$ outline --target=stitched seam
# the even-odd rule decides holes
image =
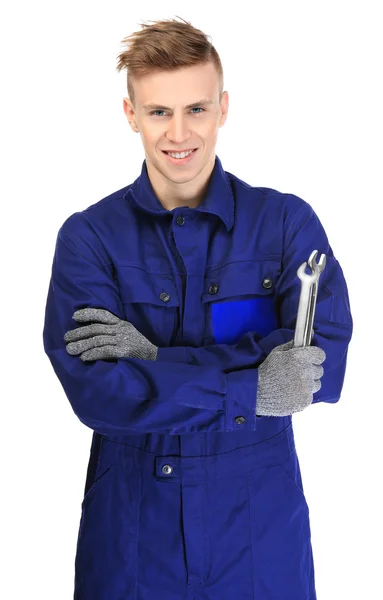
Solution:
[[[63,232],[59,233],[59,240],[69,249],[69,250],[88,262],[88,263],[92,264],[97,267],[103,266],[101,262],[98,264],[90,260],[79,252],[70,246],[69,246],[65,240],[65,236],[75,241],[75,240],[81,244],[81,240],[75,236],[71,234],[70,236],[67,232]]]
[[[252,520],[251,507],[252,497],[251,495],[252,493],[250,489],[250,476],[247,472],[246,477],[248,493],[248,504],[249,526],[249,537],[251,557],[252,558],[251,563],[252,569],[251,567],[252,579],[252,591],[254,595],[254,588],[255,584],[254,579],[255,574],[254,573],[254,568],[255,562],[253,546],[252,537],[251,527],[253,522]]]
[[[193,275],[209,273],[220,269],[229,265],[234,265],[242,263],[246,263],[253,264],[257,262],[277,261],[280,262],[280,255],[271,255],[266,257],[252,260],[246,260],[230,261],[211,266],[206,268],[206,270],[189,270],[188,273]],[[173,270],[164,272],[154,271],[151,269],[140,266],[133,263],[112,263],[117,267],[122,267],[120,268],[128,267],[135,268],[143,271],[149,273],[164,275],[177,274],[178,276],[182,272]]]
[[[331,305],[330,322],[335,323],[335,324],[347,327],[352,327],[352,322],[348,321],[349,322],[341,321],[337,320],[332,317],[333,309],[334,298],[334,294],[330,288],[325,284],[324,283],[324,288],[329,292],[330,296]],[[348,310],[350,314],[350,308],[348,304]],[[352,321],[352,316],[351,319]]]
[[[259,258],[257,259],[249,260],[227,261],[229,262],[222,263],[208,267],[207,267],[206,271],[208,274],[211,270],[212,271],[218,270],[226,266],[230,265],[234,265],[243,263],[247,263],[252,264],[258,262],[276,261],[280,262],[280,255],[270,255],[268,256]]]
[[[102,247],[105,251],[108,255],[109,254],[100,237],[94,228],[92,224],[83,214],[84,213],[78,213],[79,218],[80,218],[89,226],[93,233],[97,238]],[[106,264],[112,264],[112,261],[110,261],[110,262]]]
[[[134,542],[134,552],[133,550],[134,558],[134,576],[135,580],[133,589],[134,599],[136,600],[138,592],[138,543],[140,531],[141,504],[142,492],[142,473],[141,468],[137,474],[139,481],[137,497],[137,507],[136,514],[137,518],[136,525],[136,534]]]
[[[126,263],[122,264],[117,262],[110,261],[105,263],[101,261],[99,264],[95,263],[75,250],[69,247],[62,236],[66,236],[80,244],[82,246],[84,245],[82,239],[72,233],[69,233],[63,230],[60,234],[61,241],[71,250],[77,254],[82,258],[84,258],[89,262],[97,266],[109,266],[111,265],[115,267],[125,268],[125,267],[137,269],[146,273],[162,275],[171,275],[173,274],[180,275],[182,271],[174,271],[173,269],[168,271],[157,271],[143,267],[134,263]],[[190,270],[189,274],[208,274],[212,271],[216,271],[227,266],[245,263],[253,264],[257,262],[280,261],[280,255],[271,255],[251,260],[247,260],[229,261],[208,267],[204,270],[198,271]],[[105,248],[100,239],[99,241]]]
[[[301,214],[305,210],[306,206],[304,204],[296,214],[295,217],[287,228],[285,234],[285,239],[287,239]]]

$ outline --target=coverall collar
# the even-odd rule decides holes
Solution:
[[[224,223],[229,232],[234,223],[234,199],[232,190],[227,176],[217,155],[215,156],[215,163],[205,198],[194,210],[216,214]],[[169,214],[170,211],[164,208],[156,196],[147,173],[146,160],[143,161],[141,174],[133,183],[128,191],[138,206],[145,211],[153,215],[162,215]]]

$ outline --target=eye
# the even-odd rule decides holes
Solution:
[[[153,113],[164,112],[164,111],[159,109],[154,111],[153,111],[148,114],[153,115],[155,114]]]
[[[166,112],[160,109],[158,109],[153,111],[152,111],[148,114],[153,115],[156,113],[163,112],[161,113]],[[206,110],[201,107],[195,107],[190,110],[199,110],[203,112]],[[202,114],[200,113],[193,113],[196,114]]]

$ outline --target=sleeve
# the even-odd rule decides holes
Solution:
[[[322,402],[334,403],[339,400],[344,380],[349,342],[352,336],[353,326],[347,286],[341,266],[335,257],[324,229],[317,215],[308,203],[294,195],[287,195],[298,203],[298,210],[287,210],[282,256],[282,269],[275,291],[276,296],[275,303],[280,327],[263,338],[254,331],[247,332],[236,344],[231,345],[219,344],[196,348],[187,346],[179,347],[159,348],[157,361],[178,362],[193,365],[204,365],[218,368],[224,371],[257,367],[275,347],[293,339],[294,337],[301,285],[297,272],[300,265],[307,261],[313,250],[318,250],[317,262],[323,252],[326,256],[326,265],[319,279],[312,345],[321,347],[326,352],[326,359],[323,364],[324,373],[321,379],[321,388],[313,395],[313,403]],[[181,402],[188,402],[188,382],[176,392]]]
[[[87,224],[76,228],[76,236],[65,224],[60,229],[57,237],[46,303],[43,336],[44,349],[75,413],[83,424],[103,435],[152,432],[178,434],[193,432],[226,431],[237,429],[256,429],[255,406],[256,400],[255,392],[258,373],[256,369],[226,374],[218,366],[200,366],[163,361],[159,362],[128,358],[122,358],[114,361],[100,360],[85,363],[77,356],[67,354],[64,338],[66,332],[78,325],[72,318],[74,311],[86,307],[103,308],[124,319],[122,303],[113,275],[111,262],[100,239]],[[185,386],[186,394],[182,392],[182,403],[176,397],[176,391]],[[244,416],[238,424],[234,419],[237,415]]]

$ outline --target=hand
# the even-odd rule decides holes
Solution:
[[[90,361],[99,359],[136,358],[148,360],[156,360],[158,349],[129,322],[117,317],[107,310],[95,308],[85,308],[76,311],[72,318],[79,322],[92,322],[92,324],[76,328],[67,332],[64,336],[64,340],[67,344],[66,349],[70,355],[79,355],[82,361]]]
[[[256,415],[269,416],[286,416],[301,411],[312,403],[314,393],[321,388],[320,378],[322,377],[324,370],[321,364],[326,359],[326,354],[321,348],[314,346],[294,347],[292,340],[273,349],[258,369],[258,390],[256,406]]]

